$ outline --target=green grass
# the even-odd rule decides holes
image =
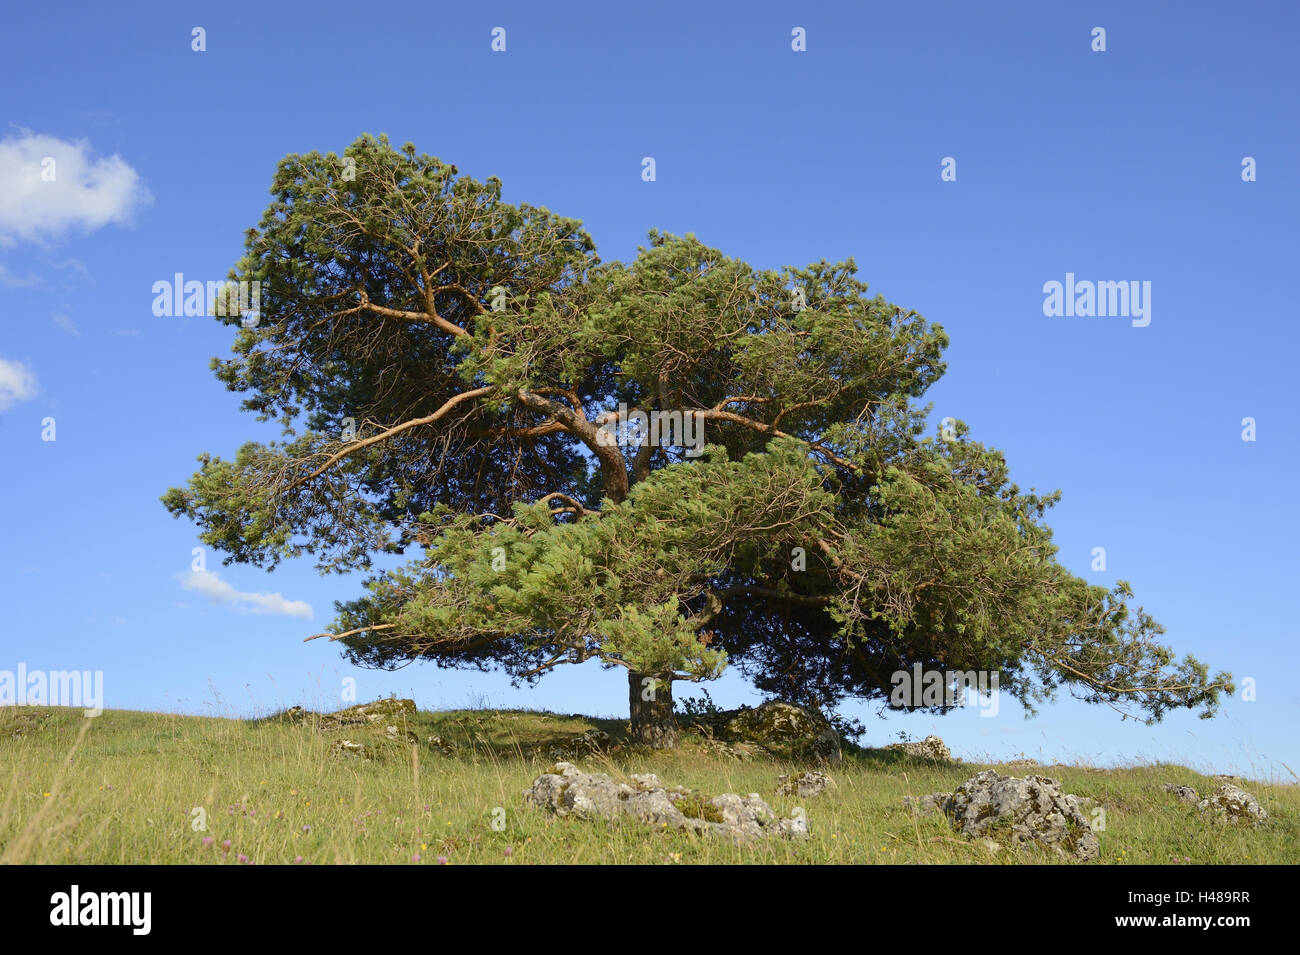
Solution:
[[[526,711],[420,712],[407,726],[422,742],[417,746],[383,739],[383,727],[348,727],[323,733],[273,717],[248,721],[111,710],[91,720],[74,709],[11,707],[0,709],[0,863],[236,863],[240,853],[257,863],[413,863],[500,863],[965,863],[1055,862],[1031,850],[996,853],[954,835],[941,816],[918,817],[901,807],[901,797],[951,789],[990,764],[937,765],[882,750],[851,751],[833,773],[837,788],[808,800],[776,795],[777,775],[800,768],[766,761],[739,762],[708,752],[688,735],[677,752],[635,751],[573,760],[586,769],[619,776],[654,771],[665,782],[714,794],[758,792],[783,816],[803,805],[813,834],[805,843],[774,840],[747,846],[637,825],[557,819],[522,803],[522,791],[555,761],[534,749],[597,727],[622,740],[627,722]],[[1106,810],[1100,864],[1186,863],[1300,863],[1300,787],[1243,782],[1273,817],[1257,830],[1210,824],[1160,788],[1164,782],[1188,783],[1205,794],[1217,783],[1189,769],[1169,764],[1107,769],[1055,766],[1035,770],[1062,780],[1066,791],[1095,798]],[[363,742],[375,752],[373,760],[331,756],[329,743],[340,736]],[[423,742],[434,733],[458,744],[454,756],[442,755]],[[193,828],[195,806],[206,811],[206,832]]]

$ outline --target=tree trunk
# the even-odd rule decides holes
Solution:
[[[659,749],[675,749],[678,744],[678,728],[673,715],[672,684],[672,673],[644,674],[628,670],[631,725],[631,735],[633,742]]]

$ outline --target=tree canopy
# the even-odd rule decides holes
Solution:
[[[236,561],[265,567],[308,553],[322,572],[371,571],[358,598],[340,603],[331,635],[354,663],[390,668],[423,658],[444,666],[496,667],[530,682],[559,665],[593,660],[659,679],[711,679],[732,662],[764,692],[828,709],[845,698],[887,699],[897,670],[996,671],[1001,688],[1032,708],[1064,684],[1084,699],[1157,721],[1171,707],[1213,713],[1231,678],[1156,642],[1163,628],[1133,602],[1129,585],[1093,586],[1060,566],[1044,514],[1060,497],[1024,491],[1011,481],[1003,455],[972,439],[966,426],[928,436],[922,395],[943,373],[944,329],[869,292],[852,261],[762,270],[686,236],[654,232],[632,262],[602,262],[582,224],[533,205],[504,203],[499,179],[479,182],[435,158],[364,135],[338,156],[313,152],[286,156],[273,177],[272,200],[230,278],[263,283],[259,322],[217,316],[236,328],[232,357],[212,360],[216,376],[262,419],[282,422],[284,440],[246,444],[229,460],[202,454],[200,471],[162,497],[168,510],[196,521],[203,541]],[[376,571],[371,560],[384,553],[411,557],[399,568]],[[638,415],[675,416],[666,435]]]

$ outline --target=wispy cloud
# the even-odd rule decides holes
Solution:
[[[125,224],[138,206],[151,200],[136,171],[118,156],[93,158],[90,145],[86,140],[67,141],[25,129],[0,141],[0,181],[6,185],[0,192],[0,247],[11,246],[17,241],[43,242],[56,240],[73,231],[89,232],[111,223]]]
[[[31,272],[24,276],[19,276],[9,271],[4,264],[0,262],[0,286],[8,288],[31,288],[39,286],[41,282],[40,278]]]
[[[232,606],[242,612],[258,614],[279,614],[310,619],[314,612],[311,606],[304,601],[288,600],[279,593],[263,593],[241,592],[228,583],[221,580],[217,572],[192,570],[180,576],[181,585],[187,590],[197,592],[215,603]]]
[[[62,312],[56,312],[52,314],[52,319],[55,325],[69,334],[79,337],[81,333],[71,318],[66,314]]]
[[[35,375],[29,367],[25,364],[0,358],[0,411],[6,410],[14,404],[34,397],[37,392],[37,384]]]

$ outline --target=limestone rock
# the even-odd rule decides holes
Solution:
[[[397,726],[390,725],[386,727],[386,738],[390,740],[411,743],[418,743],[418,738],[415,733],[408,730],[403,732],[399,730]]]
[[[931,814],[940,810],[944,801],[951,797],[952,793],[935,793],[919,797],[903,796],[902,801],[904,808],[911,808],[923,815]]]
[[[929,735],[922,741],[915,741],[891,744],[885,747],[887,749],[900,751],[912,756],[939,761],[947,762],[952,761],[951,752],[942,739],[935,735]]]
[[[455,755],[458,750],[458,746],[455,741],[444,737],[440,735],[432,735],[428,737],[427,742],[430,748],[434,749],[447,756]]]
[[[769,701],[757,707],[721,712],[711,718],[715,738],[735,748],[751,747],[777,758],[796,762],[809,761],[839,764],[842,758],[839,736],[824,717],[794,704],[778,701]]]
[[[606,751],[610,747],[611,739],[608,733],[598,728],[593,728],[579,735],[566,740],[545,744],[537,751],[546,758],[559,761],[565,761],[577,759]]]
[[[801,813],[789,819],[779,819],[758,794],[751,793],[744,797],[729,793],[711,797],[677,787],[666,787],[655,774],[633,775],[630,783],[621,783],[604,774],[587,774],[568,762],[559,762],[549,772],[538,777],[524,795],[525,801],[562,817],[613,819],[627,817],[652,826],[664,826],[746,842],[775,835],[800,838],[808,836],[807,820]]]
[[[1221,821],[1256,826],[1266,822],[1269,816],[1253,795],[1229,783],[1224,783],[1213,793],[1197,804],[1198,810],[1204,813],[1208,812]]]
[[[389,698],[354,706],[322,717],[322,725],[336,726],[373,724],[399,716],[409,718],[416,714],[417,710],[414,700]]]
[[[1178,785],[1170,783],[1166,783],[1163,787],[1165,792],[1173,794],[1181,801],[1185,803],[1197,803],[1199,799],[1199,795],[1193,787],[1185,785]]]
[[[1012,844],[1033,844],[1086,862],[1099,854],[1100,843],[1080,805],[1080,797],[1063,793],[1057,780],[1035,774],[1021,778],[1005,776],[988,769],[966,781],[953,794],[937,793],[910,803],[920,809],[927,807],[940,809],[948,817],[957,831],[967,836],[984,839],[1001,831],[1009,831]]]
[[[358,705],[332,713],[318,715],[300,706],[293,706],[284,712],[283,718],[291,722],[302,723],[319,720],[319,729],[326,730],[349,726],[358,726],[381,723],[386,720],[392,722],[409,719],[418,711],[413,700],[389,698]]]
[[[330,745],[330,751],[332,755],[366,759],[373,759],[373,753],[365,744],[346,739],[337,739]]]
[[[704,746],[710,752],[740,761],[749,761],[765,752],[761,747],[754,744],[742,743],[729,743],[718,739],[706,738]]]
[[[820,794],[830,787],[835,785],[833,779],[825,773],[814,771],[806,771],[791,775],[779,775],[777,792],[781,795],[792,795],[804,798],[810,798]]]

